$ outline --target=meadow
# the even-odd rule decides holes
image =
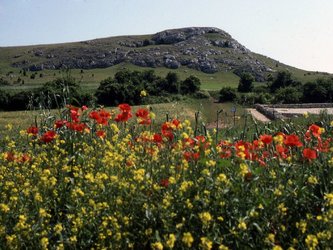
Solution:
[[[333,210],[333,166],[332,117],[327,115],[304,117],[297,121],[275,123],[264,125],[243,117],[234,125],[232,121],[219,129],[205,129],[204,124],[222,109],[229,110],[233,105],[217,106],[211,115],[202,115],[198,119],[195,110],[202,108],[202,114],[207,104],[201,103],[199,107],[192,103],[181,105],[173,104],[161,104],[150,107],[132,107],[124,103],[115,108],[95,108],[67,106],[65,109],[16,113],[5,113],[7,120],[12,117],[13,125],[6,125],[2,120],[0,142],[0,247],[6,249],[218,249],[329,249],[333,244],[332,234]],[[245,111],[237,109],[238,115]],[[226,115],[220,112],[222,118],[226,119]]]

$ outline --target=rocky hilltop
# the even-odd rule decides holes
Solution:
[[[239,43],[226,32],[217,28],[209,27],[191,27],[187,28],[167,30],[152,35],[112,37],[74,43],[49,45],[29,46],[22,53],[11,56],[11,65],[18,68],[27,69],[31,71],[37,71],[45,69],[52,69],[75,68],[83,69],[104,68],[125,62],[144,67],[164,67],[172,69],[176,69],[182,66],[194,69],[208,73],[214,73],[220,71],[231,71],[238,75],[245,71],[253,74],[257,81],[264,81],[267,74],[273,70],[268,66],[255,54]]]

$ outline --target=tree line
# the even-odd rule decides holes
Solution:
[[[46,83],[39,88],[23,91],[12,91],[0,90],[0,110],[20,110],[40,108],[53,108],[62,107],[67,104],[78,105],[78,106],[85,105],[93,106],[95,104],[109,106],[113,106],[125,102],[133,105],[142,104],[145,102],[158,102],[158,100],[165,100],[165,96],[180,95],[189,95],[194,94],[200,90],[201,80],[194,76],[190,76],[182,81],[176,73],[170,72],[164,77],[157,76],[153,70],[148,70],[141,72],[137,71],[121,70],[111,77],[101,81],[99,86],[96,91],[92,93],[82,89],[77,80],[69,75],[54,80]],[[142,93],[148,94],[147,98],[143,98]]]
[[[259,103],[263,104],[286,103],[314,103],[333,102],[333,78],[318,79],[304,84],[294,78],[290,72],[286,71],[282,71],[273,76],[269,76],[267,84],[263,84],[258,86],[253,86],[254,78],[250,73],[243,73],[240,78],[238,88],[236,89],[229,87],[222,88],[219,93],[219,102],[238,102],[242,104],[250,104]]]

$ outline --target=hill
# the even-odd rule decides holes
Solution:
[[[63,69],[72,69],[75,74],[81,73],[80,77],[83,82],[95,85],[104,78],[113,74],[120,68],[127,67],[133,69],[152,68],[156,69],[158,73],[162,74],[170,70],[174,70],[186,75],[194,73],[204,82],[209,82],[220,88],[223,84],[230,84],[238,81],[238,76],[243,72],[250,72],[257,82],[264,82],[268,75],[280,70],[287,70],[292,72],[299,80],[304,81],[326,75],[326,73],[310,72],[301,70],[281,63],[273,59],[252,52],[234,39],[226,32],[220,29],[211,27],[191,27],[186,28],[167,30],[151,35],[111,37],[79,42],[71,43],[0,48],[0,76],[11,84],[20,83],[25,79],[26,87],[49,80],[56,76],[56,72]],[[88,70],[90,77],[82,75],[83,70]],[[40,79],[35,77],[38,70]],[[31,73],[26,78],[26,72]]]

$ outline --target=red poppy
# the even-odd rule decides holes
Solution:
[[[228,158],[232,156],[232,151],[229,149],[225,150],[224,152],[220,153],[220,158],[225,159],[223,158]]]
[[[169,185],[169,179],[168,178],[164,178],[166,179],[162,179],[160,182],[160,185],[163,187],[167,188]]]
[[[82,111],[84,111],[88,109],[89,108],[85,105],[84,104],[81,108]]]
[[[123,112],[119,114],[118,114],[115,119],[116,122],[127,122],[130,117],[131,119],[132,115],[130,112]]]
[[[271,137],[273,136],[269,135],[263,134],[265,135],[260,135],[260,139],[259,137],[260,141],[261,141],[265,144],[267,145],[271,143],[272,143],[273,138]]]
[[[131,106],[129,104],[123,103],[125,104],[119,104],[118,107],[122,112],[130,112],[131,110]]]
[[[162,142],[162,138],[161,134],[154,134],[153,139],[154,142],[157,143],[161,143]]]
[[[106,134],[106,132],[102,130],[98,130],[97,132],[96,130],[96,135],[101,138],[105,138]]]
[[[28,134],[31,134],[35,136],[38,134],[38,128],[34,126],[32,126],[28,128],[27,131]]]
[[[80,114],[78,113],[78,109],[71,109],[70,111],[70,115],[73,122],[79,122],[79,118]]]
[[[99,119],[100,115],[99,117],[99,112],[95,110],[91,111],[89,114],[89,118],[96,120]]]
[[[299,137],[297,135],[291,134],[293,135],[286,135],[285,139],[284,140],[284,144],[287,146],[291,147],[295,146],[298,147],[302,147],[303,145],[301,141],[300,143]]]
[[[48,143],[55,139],[56,133],[54,131],[48,131],[44,133],[40,139],[43,142]]]
[[[68,128],[75,131],[79,132],[83,132],[86,127],[87,127],[86,124],[82,123],[67,122],[66,124],[67,128]]]
[[[20,162],[24,163],[25,162],[31,161],[31,157],[29,155],[25,154],[24,153],[21,157]]]
[[[173,119],[172,123],[174,124],[177,129],[181,123],[178,119]]]
[[[283,158],[284,159],[285,159],[289,156],[287,154],[288,150],[289,149],[285,148],[282,146],[278,144],[277,146],[276,144],[276,150],[279,156]]]
[[[57,120],[55,123],[55,127],[58,128],[60,128],[64,126],[67,122],[66,120]]]
[[[137,110],[136,115],[138,117],[145,119],[147,119],[148,115],[149,117],[149,113],[148,109],[142,108],[141,108]]]
[[[8,161],[14,161],[16,158],[14,154],[15,153],[9,152],[8,151],[5,155],[5,159]]]
[[[317,158],[317,154],[316,150],[311,149],[309,148],[305,148],[303,151],[303,157],[306,159],[310,160],[315,159]]]
[[[310,125],[308,130],[311,131],[312,135],[315,137],[319,137],[321,133],[321,127],[318,126],[314,124],[311,125],[311,127]]]

